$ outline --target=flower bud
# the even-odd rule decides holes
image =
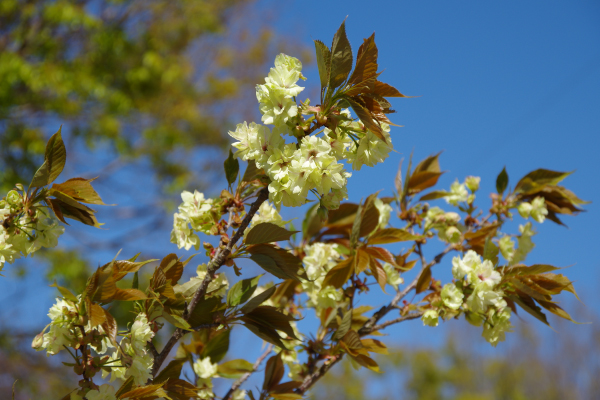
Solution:
[[[22,203],[22,199],[21,197],[16,190],[13,190],[9,191],[6,197],[7,202],[12,206],[20,206]]]
[[[447,239],[448,242],[453,243],[457,243],[459,242],[461,237],[461,233],[458,229],[457,227],[451,226],[445,231],[445,235]]]
[[[434,327],[438,326],[438,320],[439,316],[437,310],[428,310],[423,314],[422,319],[424,326],[430,326]]]
[[[519,213],[521,216],[522,217],[526,219],[528,218],[530,214],[532,209],[532,205],[530,203],[526,202],[522,202],[517,208]]]
[[[472,176],[468,176],[465,180],[465,184],[467,188],[473,192],[477,191],[479,189],[479,185],[481,178],[479,177]]]
[[[38,350],[39,350],[42,348],[43,344],[43,340],[44,332],[42,332],[35,336],[35,337],[33,340],[31,345],[33,349]]]

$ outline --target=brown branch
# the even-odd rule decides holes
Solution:
[[[233,384],[229,391],[225,395],[221,400],[229,400],[236,390],[249,378],[252,373],[257,371],[264,359],[269,355],[272,350],[274,346],[270,344],[265,352],[258,358],[253,366],[253,370],[244,374],[237,380]]]
[[[391,325],[405,321],[420,318],[423,314],[422,310],[414,313],[410,313],[404,316],[397,318],[396,319],[387,321],[381,324],[377,325],[372,328],[372,331],[375,331],[380,330]]]
[[[361,336],[369,333],[375,330],[374,328],[379,321],[388,313],[397,307],[397,305],[411,290],[415,288],[422,272],[427,268],[429,268],[441,262],[444,256],[454,248],[451,244],[442,252],[435,256],[431,263],[425,264],[423,258],[423,267],[415,279],[406,287],[401,291],[397,292],[390,304],[384,306],[377,311],[363,326],[358,332]]]
[[[303,394],[312,386],[326,373],[338,362],[343,358],[344,353],[339,353],[331,358],[316,371],[307,377],[305,379],[302,385],[298,388],[296,392],[300,394]]]
[[[215,255],[208,264],[207,268],[207,272],[202,282],[190,302],[187,309],[187,321],[200,301],[205,297],[207,288],[213,279],[216,272],[225,262],[237,241],[241,238],[245,230],[263,202],[267,200],[268,196],[268,188],[263,188],[258,193],[257,199],[252,204],[247,214],[241,223],[239,227],[227,244],[222,239]],[[153,378],[157,375],[160,368],[166,359],[171,350],[179,340],[185,335],[186,331],[180,328],[177,328],[159,355],[154,359],[153,374]],[[232,224],[229,220],[228,227]]]

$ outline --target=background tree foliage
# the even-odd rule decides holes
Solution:
[[[193,178],[189,154],[199,146],[223,145],[223,128],[236,116],[245,114],[239,98],[260,79],[259,69],[282,43],[266,25],[251,26],[252,0],[111,1],[85,0],[35,1],[1,0],[0,5],[0,127],[3,133],[0,137],[0,186],[4,190],[31,175],[45,149],[47,124],[65,123],[71,128],[70,140],[81,140],[90,151],[104,141],[111,149],[127,159],[148,158],[161,181],[178,188]]]
[[[492,355],[475,344],[481,340],[468,326],[457,326],[439,348],[427,346],[389,348],[391,354],[378,357],[383,375],[364,370],[356,371],[347,360],[337,369],[332,369],[317,386],[311,399],[356,400],[375,398],[383,400],[401,399],[409,400],[532,400],[593,399],[600,393],[600,384],[596,378],[600,373],[598,350],[600,346],[600,331],[596,320],[594,326],[586,336],[564,323],[558,323],[557,328],[562,340],[549,344],[528,325],[521,323],[518,330],[502,351]]]

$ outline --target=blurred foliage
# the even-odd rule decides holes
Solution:
[[[11,331],[1,331],[0,336],[0,378],[0,399],[11,399],[14,383],[15,400],[35,399],[42,400],[49,399],[56,400],[60,393],[67,393],[77,385],[77,377],[60,371],[64,367],[59,361],[70,361],[61,356],[57,359],[51,359],[40,353],[32,353],[30,346],[31,334]]]
[[[525,323],[519,323],[519,332],[492,352],[488,347],[480,351],[484,342],[467,326],[455,328],[443,346],[437,349],[429,347],[411,348],[389,348],[390,354],[376,358],[384,374],[378,374],[362,369],[356,372],[347,360],[328,372],[318,384],[311,398],[316,399],[326,398],[330,400],[360,400],[370,398],[384,399],[425,400],[539,400],[588,399],[597,398],[600,388],[600,383],[597,378],[600,374],[600,329],[597,323],[590,326],[576,327],[559,324],[557,328],[561,340],[546,342]]]
[[[70,140],[79,139],[92,151],[103,143],[127,160],[147,157],[160,181],[178,189],[193,178],[189,162],[190,150],[203,146],[222,145],[229,119],[237,119],[251,111],[243,108],[242,93],[252,93],[248,88],[263,80],[265,62],[270,62],[276,52],[282,50],[284,37],[275,35],[266,24],[252,24],[252,13],[264,13],[248,0],[155,0],[133,1],[105,0],[0,0],[0,158],[0,188],[5,191],[17,182],[27,183],[38,165],[45,147],[47,129],[54,131],[64,122],[70,129]],[[294,47],[293,41],[287,40],[285,48]]]

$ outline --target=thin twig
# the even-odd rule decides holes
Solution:
[[[339,353],[331,358],[316,371],[307,377],[305,379],[302,385],[298,388],[296,392],[300,394],[303,394],[313,385],[338,362],[343,358],[344,353]]]
[[[257,371],[264,359],[269,355],[273,348],[273,344],[270,344],[265,352],[258,358],[253,366],[253,370],[244,374],[237,380],[233,384],[229,391],[225,395],[221,400],[229,400],[236,390],[249,378],[252,373]]]
[[[188,319],[193,315],[193,311],[206,294],[206,290],[213,279],[216,272],[225,262],[232,250],[234,246],[241,237],[248,226],[252,218],[256,213],[263,202],[267,200],[268,196],[268,192],[267,188],[263,188],[258,193],[257,199],[252,204],[248,212],[237,230],[227,244],[222,239],[214,256],[207,266],[207,272],[202,282],[189,303],[187,310]],[[177,328],[163,349],[155,359],[153,369],[153,378],[157,375],[160,368],[166,359],[171,350],[182,336],[187,332],[181,328]],[[229,221],[228,229],[232,221]]]
[[[372,328],[372,331],[377,331],[394,324],[409,320],[420,318],[423,314],[423,312],[419,311],[417,312],[411,313],[401,317],[397,318],[396,319],[387,321],[381,324],[377,325]]]

